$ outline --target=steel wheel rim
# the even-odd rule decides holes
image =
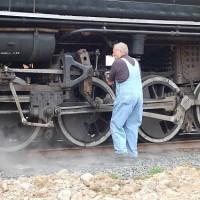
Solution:
[[[146,141],[158,143],[165,142],[171,139],[177,134],[181,127],[184,119],[183,115],[179,124],[173,124],[172,122],[160,121],[157,119],[143,117],[143,121],[141,126],[139,130],[139,133],[140,137]],[[143,88],[144,98],[149,95],[146,95],[151,86],[153,91],[154,89],[156,94],[156,90],[153,87],[157,86],[158,91],[159,89],[163,90],[162,93],[165,94],[165,90],[173,92],[171,93],[180,91],[180,90],[176,84],[169,79],[159,76],[151,76],[143,79]],[[173,113],[168,113],[163,111],[162,110],[160,114],[164,114],[173,115]],[[160,135],[155,135],[158,131]],[[159,85],[161,87],[163,88],[159,88]],[[148,129],[147,131],[148,127],[149,125],[149,131]]]
[[[193,106],[192,110],[193,114],[193,119],[195,126],[198,130],[199,132],[200,130],[200,106],[196,105],[197,106]],[[194,95],[195,99],[200,99],[200,84],[195,88]]]
[[[9,115],[5,116],[4,114],[4,118],[5,120],[7,116],[10,120],[9,121],[9,126],[5,125],[5,123],[3,124],[1,124],[1,140],[0,151],[3,152],[11,152],[20,150],[24,148],[30,144],[37,136],[40,130],[40,127],[35,127],[25,126],[21,124],[21,119],[19,115]],[[11,127],[13,128],[8,128],[12,130],[6,130],[7,127]],[[2,140],[4,139],[5,141],[3,142]],[[5,129],[4,131],[2,130]],[[21,142],[20,140],[21,138]]]
[[[111,134],[110,129],[110,125],[111,112],[109,113],[98,113],[93,116],[93,118],[91,114],[82,114],[78,116],[78,117],[82,124],[77,124],[76,128],[82,131],[84,131],[83,138],[83,141],[81,141],[81,136],[82,138],[81,132],[77,133],[78,136],[72,135],[74,133],[70,133],[69,128],[65,127],[68,125],[69,127],[70,122],[74,120],[73,118],[74,116],[76,121],[76,116],[69,115],[71,116],[69,117],[58,116],[57,120],[58,124],[60,130],[64,136],[68,140],[73,144],[77,145],[78,146],[83,146],[87,147],[94,146],[101,144],[103,142],[108,139],[108,138]],[[92,120],[91,126],[93,126],[93,124],[99,126],[96,128],[101,128],[98,122],[94,121],[97,120],[101,117],[103,117],[102,122],[103,123],[104,118],[105,120],[105,125],[104,123],[105,127],[107,122],[107,126],[102,130],[102,134],[101,129],[99,134],[103,135],[100,135],[95,138],[90,138],[92,137],[87,138],[87,128],[85,128],[88,121],[87,122],[89,115],[93,121]],[[100,87],[96,89],[100,89],[106,93],[108,93],[112,99],[113,101],[115,97],[115,96],[112,90],[106,83],[101,80],[97,78],[93,77],[93,83],[95,87]],[[67,120],[68,117],[68,124],[63,124],[64,120],[63,119]],[[71,128],[75,128],[76,127],[73,127]],[[106,114],[105,115],[105,116],[102,115]],[[107,116],[110,115],[109,117]]]

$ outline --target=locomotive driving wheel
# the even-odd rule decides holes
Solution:
[[[183,123],[184,116],[178,124],[176,124],[170,121],[166,121],[162,119],[160,119],[148,117],[143,116],[142,124],[139,131],[139,138],[143,141],[154,142],[156,143],[165,142],[171,139],[177,134],[181,127]],[[161,100],[166,98],[167,97],[176,96],[176,93],[180,91],[180,90],[176,84],[170,80],[164,77],[154,75],[154,76],[145,77],[143,80],[143,93],[144,99],[151,100]],[[166,116],[173,116],[175,112],[175,107],[173,111],[166,111],[164,108],[164,104],[162,108],[146,110],[147,112],[165,115]]]
[[[105,141],[110,135],[110,127],[111,111],[109,112],[98,112],[88,113],[70,114],[62,115],[58,116],[56,126],[59,132],[61,132],[65,140],[75,145],[88,147],[91,146],[95,146]],[[92,81],[93,81],[92,94],[92,99],[94,100],[97,98],[102,99],[104,104],[109,103],[113,103],[114,97],[115,96],[112,90],[106,83],[101,80],[97,78],[93,78]],[[84,98],[82,98],[79,92],[75,87],[74,91],[76,99],[79,103],[83,103],[83,106],[86,102]]]
[[[4,114],[0,115],[0,151],[5,152],[11,152],[15,151],[20,150],[29,145],[35,139],[38,134],[40,130],[40,127],[25,126],[21,123],[21,119],[20,115],[16,113],[11,113],[13,114]],[[15,106],[13,106],[9,104],[10,105],[1,105],[1,111],[4,111],[8,113],[16,110]],[[31,119],[31,121],[36,121],[32,119]]]
[[[193,119],[195,126],[200,133],[200,106],[198,105],[195,106],[194,105],[192,109],[193,113]],[[194,95],[195,99],[200,99],[200,83],[196,88],[194,92]]]

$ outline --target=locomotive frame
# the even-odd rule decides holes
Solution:
[[[22,149],[31,143],[41,132],[47,138],[52,138],[56,130],[69,144],[88,147],[98,145],[107,140],[110,136],[109,125],[114,98],[114,88],[109,87],[104,80],[104,72],[110,68],[106,64],[106,56],[112,54],[112,47],[115,42],[122,41],[128,44],[131,56],[135,57],[140,62],[143,80],[144,103],[143,122],[140,128],[139,137],[143,141],[156,143],[169,141],[177,135],[181,130],[190,132],[194,126],[199,132],[200,128],[200,71],[198,66],[200,59],[200,23],[197,15],[190,15],[185,8],[185,15],[178,14],[178,18],[169,12],[169,18],[165,15],[154,16],[152,11],[147,18],[135,17],[136,13],[131,18],[130,13],[124,18],[113,16],[97,16],[93,13],[88,13],[88,16],[69,15],[50,13],[36,13],[36,4],[33,4],[33,12],[19,11],[16,5],[16,10],[12,11],[10,2],[8,11],[0,11],[0,59],[1,63],[0,74],[0,151],[14,151]],[[197,13],[198,9],[191,3],[190,7]],[[151,1],[152,7],[156,3]],[[160,4],[158,8],[162,8]]]

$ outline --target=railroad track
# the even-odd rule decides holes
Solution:
[[[114,150],[113,145],[108,144],[110,145],[103,145],[92,147],[83,148],[85,147],[56,148],[40,149],[23,150],[16,152],[9,153],[17,156],[26,155],[24,154],[31,155],[40,155],[49,157],[60,156],[65,156],[74,157],[82,155],[88,156],[101,155],[112,155],[114,154]],[[138,149],[139,153],[151,152],[154,151],[158,152],[169,151],[193,149],[200,149],[200,140],[189,140],[185,141],[174,141],[162,143],[139,143],[138,145]]]

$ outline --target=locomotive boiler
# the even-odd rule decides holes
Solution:
[[[139,131],[139,137],[142,141],[159,143],[168,141],[175,137],[180,131],[190,132],[193,127],[200,130],[200,72],[199,68],[200,58],[200,3],[195,0],[168,0],[164,2],[160,0],[87,0],[83,1],[79,0],[2,0],[0,4],[0,151],[14,151],[22,149],[34,141],[38,135],[44,134],[46,138],[51,138],[56,131],[68,144],[87,147],[98,145],[107,140],[110,136],[109,124],[115,95],[114,88],[109,86],[105,83],[104,72],[110,69],[107,59],[112,53],[113,44],[120,41],[128,44],[131,56],[137,58],[140,63],[143,83],[144,104],[143,121]]]

